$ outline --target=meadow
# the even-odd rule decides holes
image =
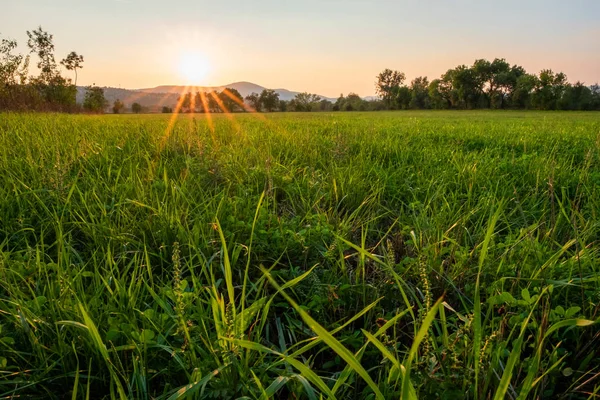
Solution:
[[[409,111],[405,112],[200,115],[120,115],[0,114],[0,398],[229,399],[461,399],[596,398],[600,396],[600,244],[600,113],[557,112]]]

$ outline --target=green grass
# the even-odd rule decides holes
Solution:
[[[169,130],[169,116],[108,116],[0,114],[0,398],[98,398],[171,399],[182,398],[317,399],[436,398],[500,399],[550,398],[589,399],[600,397],[600,314],[600,114],[511,112],[392,112],[388,113],[293,114],[214,116],[180,116]]]

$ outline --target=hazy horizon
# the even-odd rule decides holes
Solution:
[[[1,37],[18,39],[20,50],[26,51],[26,30],[33,30],[39,25],[54,35],[57,60],[73,50],[85,56],[84,68],[79,72],[78,83],[134,89],[168,85],[218,86],[241,81],[250,82],[267,87],[311,92],[330,97],[355,92],[362,96],[374,95],[375,76],[385,67],[405,71],[408,80],[423,74],[433,79],[459,64],[470,64],[477,58],[503,58],[532,72],[547,68],[566,73],[570,81],[592,84],[600,80],[600,31],[596,19],[600,12],[600,1],[582,0],[567,3],[556,1],[507,1],[500,5],[465,0],[454,2],[430,1],[425,4],[416,2],[312,0],[296,4],[281,4],[272,0],[252,4],[236,1],[225,4],[183,0],[173,7],[157,1],[111,0],[98,4],[83,4],[75,0],[25,0],[10,6],[10,10],[0,15]]]

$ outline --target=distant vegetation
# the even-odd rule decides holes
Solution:
[[[581,82],[569,83],[565,74],[546,69],[537,74],[527,73],[523,67],[509,64],[506,60],[497,58],[492,61],[481,59],[474,62],[472,66],[461,65],[449,70],[439,78],[431,81],[426,77],[416,77],[407,86],[405,73],[386,69],[376,77],[376,89],[379,99],[366,100],[353,93],[342,95],[334,102],[311,93],[299,93],[290,101],[281,100],[275,90],[265,89],[260,93],[252,93],[244,98],[233,88],[205,93],[186,93],[181,96],[177,105],[166,105],[178,112],[231,112],[254,111],[262,112],[285,111],[367,111],[421,109],[523,109],[546,110],[600,110],[600,85],[588,86]],[[88,87],[83,104],[77,104],[77,72],[83,67],[84,57],[73,51],[59,62],[66,71],[73,71],[74,81],[64,76],[55,59],[53,36],[40,28],[27,32],[29,55],[16,53],[17,44],[16,40],[2,39],[0,46],[0,110],[19,110],[81,112],[103,113],[111,109],[115,114],[127,110],[127,105],[115,102],[111,105],[104,99],[102,89],[92,86]],[[28,75],[31,54],[36,56],[39,75],[35,76]],[[131,111],[136,113],[147,111],[137,102],[131,105]]]

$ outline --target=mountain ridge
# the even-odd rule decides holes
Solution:
[[[267,88],[263,86],[247,81],[241,81],[219,86],[207,86],[161,85],[151,88],[127,89],[111,87],[103,87],[105,97],[110,105],[118,99],[128,107],[130,107],[132,103],[136,102],[147,108],[151,111],[159,111],[163,106],[170,107],[175,107],[179,97],[182,93],[201,91],[221,91],[226,88],[232,88],[237,90],[244,98],[253,92],[258,93]],[[279,94],[280,100],[290,101],[300,92],[292,91],[284,88],[272,89]],[[86,87],[78,86],[77,101],[82,104],[85,95]],[[329,100],[334,102],[337,99],[319,95],[323,99]]]

